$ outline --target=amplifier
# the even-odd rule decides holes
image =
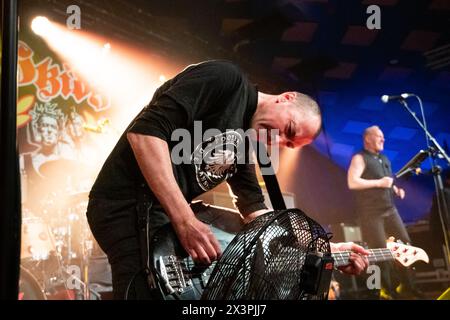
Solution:
[[[447,269],[447,266],[445,262],[445,251],[443,248],[442,237],[438,234],[433,234],[428,221],[424,220],[415,223],[407,225],[406,227],[411,239],[413,245],[424,249],[427,253],[430,259],[430,264],[420,263],[415,264],[415,269],[420,272],[424,272],[433,271],[441,269]]]
[[[353,224],[339,223],[337,224],[333,224],[330,226],[330,230],[333,234],[332,242],[348,242],[363,243],[363,241],[360,227]]]

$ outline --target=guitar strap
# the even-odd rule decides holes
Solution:
[[[138,226],[139,234],[138,232],[141,255],[142,267],[150,289],[154,289],[157,287],[152,268],[152,264],[150,260],[150,236],[149,232],[150,224],[150,215],[152,208],[153,203],[152,200],[144,188],[145,184],[140,184],[142,185],[138,188],[137,197],[137,212]]]
[[[266,148],[265,144],[259,141],[251,140],[260,169],[267,189],[272,206],[274,210],[285,210],[286,206],[276,175]]]

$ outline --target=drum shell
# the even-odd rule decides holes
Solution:
[[[20,268],[19,292],[18,300],[47,300],[47,298],[42,287],[36,277],[29,270],[22,266]]]
[[[22,225],[21,254],[21,259],[46,260],[50,254],[50,252],[55,250],[55,242],[52,234],[49,227],[42,219],[35,217],[31,218],[24,218]]]

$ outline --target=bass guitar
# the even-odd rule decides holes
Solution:
[[[189,257],[182,247],[173,230],[170,224],[160,229],[153,239],[153,250],[151,256],[156,277],[163,299],[199,300],[204,290],[208,283],[209,278],[215,266],[215,262],[208,266],[201,266],[194,263],[191,257]],[[402,265],[407,267],[418,261],[429,262],[428,254],[422,249],[397,242],[391,237],[387,242],[387,248],[369,249],[368,261],[373,264],[385,261],[396,261]],[[334,267],[340,267],[349,264],[350,250],[331,253],[334,261]],[[219,240],[223,251],[234,236],[220,230],[213,228],[213,230]],[[222,232],[219,236],[216,232]]]

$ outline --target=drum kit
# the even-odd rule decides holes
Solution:
[[[90,281],[91,274],[90,269],[91,259],[96,259],[100,256],[107,258],[97,244],[90,231],[86,216],[88,197],[88,191],[84,188],[67,188],[47,193],[47,196],[40,200],[38,205],[34,205],[32,211],[23,204],[22,215],[21,258],[19,293],[19,299],[26,300],[96,300],[101,299],[99,291],[91,288],[98,288],[99,284]],[[106,288],[112,285],[107,281],[99,287]]]

